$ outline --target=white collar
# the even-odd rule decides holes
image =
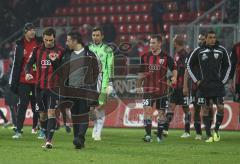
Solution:
[[[74,53],[78,55],[84,51],[84,48],[81,49],[77,51],[74,51]]]

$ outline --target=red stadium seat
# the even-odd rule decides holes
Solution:
[[[105,22],[107,19],[107,17],[106,16],[102,16],[101,18],[101,22]]]
[[[108,12],[113,13],[115,13],[115,9],[114,6],[111,5],[110,7],[109,5]]]
[[[145,28],[145,32],[151,32],[151,28],[150,25],[146,25]]]
[[[140,15],[135,15],[135,22],[139,22],[140,20]]]
[[[118,15],[118,23],[120,23],[124,22],[123,19],[124,21],[123,17],[124,18],[121,14],[119,17]]]
[[[121,5],[118,5],[117,8],[117,12],[120,13],[122,12],[123,8]]]
[[[101,6],[100,11],[100,13],[106,13],[106,6]]]
[[[126,21],[130,23],[131,22],[133,21],[133,16],[131,15],[127,15]]]
[[[83,7],[78,7],[77,10],[77,14],[79,14],[79,15],[84,13]]]
[[[43,21],[44,26],[52,26],[53,24],[53,19],[51,18],[44,18],[44,23]]]
[[[127,27],[127,31],[128,33],[132,33],[133,31],[133,25],[128,25]]]
[[[118,16],[114,15],[111,15],[110,17],[110,21],[114,23],[117,23],[118,21]]]
[[[125,25],[121,25],[119,28],[119,33],[126,33],[127,31],[127,29]]]

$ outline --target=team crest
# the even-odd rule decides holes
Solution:
[[[208,57],[205,53],[202,55],[202,59],[203,61],[207,59]]]
[[[164,64],[165,60],[166,59],[159,59],[159,64],[162,64],[160,65]]]
[[[215,60],[216,59],[218,59],[219,55],[218,53],[214,53]]]

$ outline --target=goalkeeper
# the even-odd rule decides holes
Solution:
[[[94,110],[96,117],[94,121],[94,126],[92,134],[92,138],[97,141],[101,140],[101,134],[105,119],[105,106],[107,102],[107,97],[111,92],[113,88],[112,87],[112,80],[111,80],[113,76],[114,57],[112,49],[107,45],[108,44],[103,43],[103,30],[99,27],[95,27],[92,31],[92,41],[94,42],[89,45],[89,49],[96,54],[96,55],[100,60],[101,64],[101,68],[98,83],[98,88],[100,91],[99,101],[98,99],[99,106]]]

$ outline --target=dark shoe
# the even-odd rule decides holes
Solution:
[[[75,145],[75,149],[80,149],[84,148],[84,143],[81,143],[80,139],[78,138],[74,138],[73,143]]]

